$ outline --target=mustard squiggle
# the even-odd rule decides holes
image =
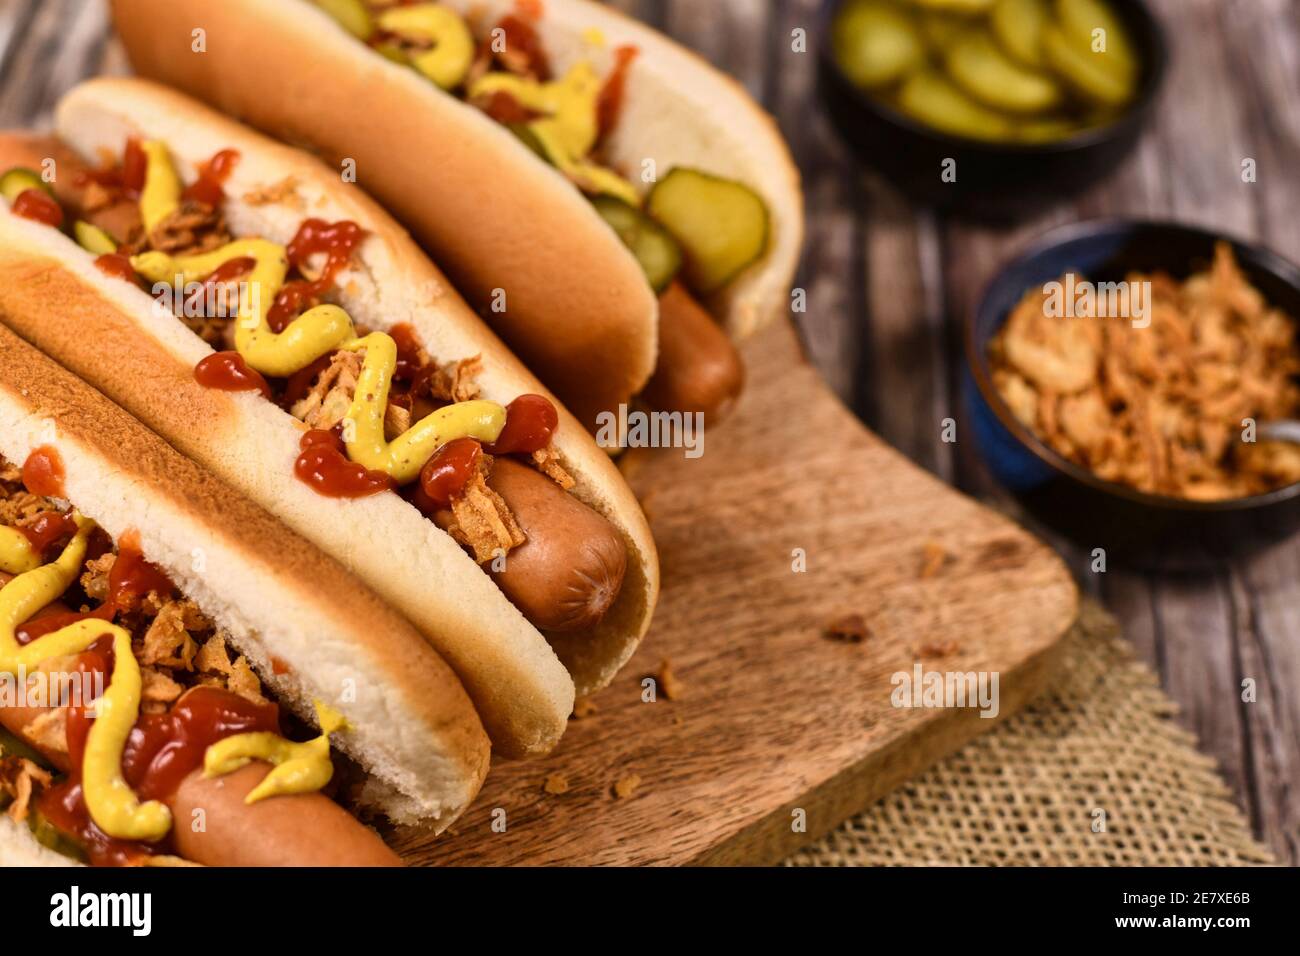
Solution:
[[[172,822],[170,810],[159,801],[140,802],[121,774],[121,758],[127,739],[138,717],[142,683],[139,667],[132,650],[129,631],[102,620],[80,620],[25,645],[18,644],[15,630],[36,612],[58,598],[76,579],[85,556],[88,538],[95,524],[76,514],[78,532],[55,561],[21,574],[0,590],[0,671],[15,676],[21,671],[33,670],[46,660],[81,653],[105,635],[112,637],[115,662],[107,689],[95,704],[96,718],[89,731],[82,768],[83,794],[92,821],[109,836],[129,840],[158,841],[169,832]]]

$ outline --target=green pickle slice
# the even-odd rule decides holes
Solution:
[[[77,220],[74,225],[74,234],[77,241],[83,248],[92,253],[98,255],[110,254],[116,252],[117,244],[103,229],[83,220]]]
[[[944,11],[967,15],[972,15],[986,13],[993,4],[995,0],[910,0],[915,6],[927,9]]]
[[[1134,93],[1134,76],[1106,66],[1101,54],[1093,53],[1089,45],[1080,43],[1056,24],[1048,24],[1043,30],[1043,49],[1049,65],[1079,96],[1101,106],[1119,106],[1128,102]]]
[[[926,70],[914,74],[905,81],[899,93],[898,106],[901,111],[918,121],[941,131],[971,138],[989,140],[1005,140],[1013,137],[1012,125],[1006,117],[987,108],[968,96],[938,72]]]
[[[333,18],[346,30],[354,36],[364,41],[374,33],[374,22],[368,9],[362,0],[314,0],[314,2]]]
[[[837,15],[832,27],[832,41],[835,60],[853,83],[867,88],[877,88],[894,82],[925,58],[924,44],[912,16],[886,0],[851,0]]]
[[[1104,69],[1130,77],[1137,72],[1138,58],[1121,19],[1116,15],[1110,5],[1099,0],[1056,0],[1057,17],[1068,38],[1098,59]],[[1093,51],[1094,31],[1099,29],[1104,31],[1105,49],[1101,51]]]
[[[969,27],[970,20],[959,15],[935,11],[923,11],[920,16],[921,31],[933,54],[942,57],[954,40]]]
[[[1023,65],[1035,69],[1042,69],[1046,66],[1042,49],[1042,30],[1048,21],[1049,13],[1047,0],[998,0],[990,14],[990,25],[999,43],[1008,55]]]
[[[1058,105],[1062,98],[1061,89],[1051,77],[1024,68],[1005,55],[986,32],[973,30],[966,33],[951,46],[945,61],[948,74],[963,91],[986,105],[995,109],[1018,113],[1041,113]]]
[[[23,192],[29,189],[39,189],[53,196],[52,188],[33,170],[21,167],[15,167],[0,175],[0,193],[6,201],[11,203]]]
[[[680,243],[684,261],[683,271],[689,287],[700,295],[708,295],[723,287],[762,255],[767,247],[769,231],[769,212],[763,200],[745,185],[694,169],[678,167],[673,169],[655,185],[646,200],[646,212]]]
[[[663,291],[678,273],[682,264],[682,253],[677,243],[665,229],[641,211],[614,197],[599,194],[591,200],[597,211],[635,257],[645,273],[648,281],[656,293]]]

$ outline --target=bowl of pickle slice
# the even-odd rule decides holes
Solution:
[[[1151,107],[1164,69],[1166,47],[1159,25],[1139,0],[843,0],[830,6],[824,28],[819,71],[821,90],[837,126],[865,160],[883,169],[910,191],[938,203],[983,200],[994,208],[1069,193],[1103,176],[1132,146]]]

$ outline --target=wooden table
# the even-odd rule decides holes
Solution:
[[[1291,259],[1300,259],[1300,10],[1289,0],[1150,0],[1168,28],[1173,50],[1162,106],[1134,155],[1103,183],[1012,228],[997,229],[956,221],[912,208],[881,181],[860,172],[816,105],[813,54],[791,51],[792,30],[814,28],[818,0],[618,0],[616,5],[672,34],[738,76],[778,117],[805,175],[810,236],[798,285],[808,291],[808,312],[797,316],[808,353],[840,396],[877,432],[917,462],[971,494],[1009,505],[967,443],[939,441],[940,420],[955,416],[961,436],[959,323],[999,264],[1034,234],[1065,221],[1110,215],[1174,218],[1261,240]],[[1115,568],[1093,575],[1079,551],[1057,541],[1084,586],[1109,606],[1183,711],[1180,719],[1215,757],[1258,834],[1284,862],[1300,863],[1300,540],[1199,576],[1134,573]],[[100,0],[0,0],[0,124],[44,126],[59,95],[84,75],[126,71],[120,52],[109,38]],[[1257,183],[1242,183],[1239,168],[1246,156],[1258,161]],[[1258,701],[1243,704],[1239,686],[1247,676],[1258,682]]]

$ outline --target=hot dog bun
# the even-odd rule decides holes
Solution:
[[[139,289],[96,270],[92,257],[59,232],[0,211],[0,318],[190,455],[240,489],[357,573],[420,628],[461,677],[499,751],[512,757],[547,751],[563,733],[575,694],[604,686],[633,651],[648,626],[658,591],[657,555],[639,505],[615,468],[572,416],[562,410],[553,446],[577,483],[572,493],[615,525],[628,551],[627,574],[618,600],[596,628],[542,637],[455,541],[394,494],[344,501],[322,497],[291,475],[302,426],[255,394],[213,391],[196,385],[192,368],[212,349]],[[360,324],[383,331],[402,321],[414,326],[428,351],[443,362],[481,355],[480,396],[506,403],[523,393],[548,393],[478,320],[400,227],[362,192],[310,157],[281,146],[171,91],[137,79],[102,79],[83,84],[63,99],[56,120],[65,140],[80,156],[95,159],[101,149],[120,150],[128,135],[164,140],[184,178],[219,150],[236,149],[241,156],[225,185],[227,218],[236,234],[246,230],[286,243],[306,216],[355,221],[370,234],[357,253],[361,264],[341,274],[338,301]],[[30,140],[20,137],[0,143],[0,166],[11,147],[30,150]],[[243,197],[270,191],[277,199],[251,202]]]
[[[368,49],[308,0],[112,0],[114,19],[136,71],[179,88],[290,142],[310,144],[332,163],[355,158],[360,182],[399,216],[480,308],[498,288],[507,290],[508,313],[486,317],[585,422],[625,401],[648,381],[656,356],[656,303],[636,262],[576,189],[499,124],[414,73]],[[604,76],[619,45],[637,47],[618,122],[607,149],[613,167],[637,175],[644,159],[653,159],[659,172],[685,165],[746,183],[764,198],[771,214],[772,238],[765,256],[726,288],[710,307],[737,339],[746,336],[784,311],[802,240],[803,218],[798,172],[774,123],[733,79],[659,33],[613,10],[585,0],[544,0],[536,28],[556,73],[584,57]],[[469,17],[479,36],[516,6],[516,0],[451,0],[446,5]],[[193,30],[205,30],[206,52],[193,53]]]
[[[488,768],[489,743],[470,700],[452,671],[411,626],[337,564],[265,512],[184,457],[90,387],[5,329],[0,327],[0,457],[21,464],[35,448],[53,447],[62,461],[67,499],[116,539],[131,529],[139,533],[142,551],[227,634],[284,708],[314,723],[312,700],[320,699],[345,715],[351,727],[333,736],[334,746],[370,775],[356,800],[400,821],[426,821],[441,830],[457,817],[476,795]],[[0,862],[7,858],[7,838],[0,833]]]

